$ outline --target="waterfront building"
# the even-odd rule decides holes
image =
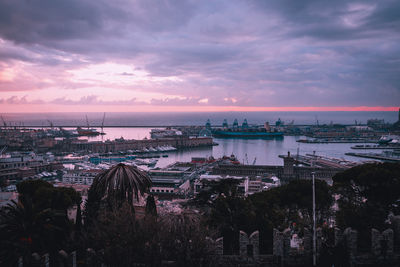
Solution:
[[[190,187],[190,175],[192,174],[190,167],[172,167],[159,170],[149,170],[148,173],[152,181],[152,186],[150,189],[151,193],[160,197],[167,196],[185,196],[189,193]]]
[[[205,181],[211,182],[215,182],[220,181],[224,179],[234,179],[240,181],[237,188],[239,193],[244,196],[246,196],[263,191],[270,189],[270,188],[279,186],[280,182],[278,178],[273,176],[269,177],[255,176],[245,176],[213,174],[204,174],[194,181],[194,194],[196,195],[201,191],[206,189],[206,185]]]
[[[227,164],[221,163],[214,167],[211,174],[238,176],[255,176],[268,177],[275,176],[281,180],[279,181],[283,184],[287,183],[292,180],[301,179],[311,179],[312,173],[315,173],[315,178],[325,180],[328,184],[332,183],[332,177],[337,173],[345,170],[354,166],[354,162],[347,162],[343,164],[332,159],[321,157],[316,155],[308,157],[306,162],[301,156],[294,158],[289,153],[285,156],[280,156],[284,160],[284,165],[253,165]],[[298,164],[301,159],[302,165]]]
[[[92,185],[94,179],[97,175],[103,171],[104,170],[98,169],[92,169],[88,170],[76,170],[69,172],[65,173],[62,178],[63,183],[70,184],[91,185]]]
[[[18,201],[18,193],[16,192],[0,192],[0,208],[12,203],[12,201]]]
[[[63,165],[61,163],[54,161],[49,161],[49,157],[47,156],[36,155],[35,153],[31,152],[19,152],[1,156],[0,159],[0,180],[7,180],[11,183],[14,183],[20,180],[37,178],[39,178],[34,176],[44,173],[42,176],[56,176],[55,171],[63,169]],[[46,174],[51,173],[51,175]]]

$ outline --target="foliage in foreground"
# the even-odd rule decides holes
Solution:
[[[70,235],[74,225],[68,220],[67,213],[67,209],[80,202],[80,195],[74,190],[70,188],[56,188],[46,182],[38,180],[20,182],[17,187],[19,195],[19,201],[10,203],[0,211],[0,263],[7,265],[15,264],[19,257],[22,256],[26,265],[32,264],[32,253],[50,253],[55,260],[58,250],[67,248],[71,242]]]
[[[343,229],[349,227],[358,230],[361,238],[365,238],[359,243],[368,245],[371,227],[382,230],[388,227],[387,220],[390,214],[400,215],[400,163],[379,163],[375,164],[366,164],[352,168],[336,175],[333,178],[335,192],[340,195],[339,203],[339,209],[336,214],[336,221],[338,226]]]

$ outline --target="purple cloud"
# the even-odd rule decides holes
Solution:
[[[180,82],[164,81],[142,86],[127,84],[124,89],[134,91],[139,90],[167,95],[171,97],[150,100],[152,105],[200,105],[277,106],[396,106],[400,97],[400,2],[395,0],[369,1],[331,1],[325,0],[283,1],[230,1],[226,0],[216,1],[135,1],[119,0],[115,1],[63,0],[21,1],[5,0],[0,2],[0,61],[11,66],[21,62],[41,71],[32,76],[41,78],[30,80],[25,78],[11,82],[0,82],[0,91],[26,91],[50,87],[46,79],[54,80],[51,86],[55,88],[76,90],[94,85],[83,82],[71,81],[65,71],[93,64],[116,62],[140,68],[153,78],[178,77]],[[118,101],[101,101],[97,96],[84,96],[78,102],[61,97],[54,100],[53,104],[69,104],[84,103],[92,105],[118,103],[143,103],[136,98]],[[119,72],[120,77],[136,77],[134,72]]]

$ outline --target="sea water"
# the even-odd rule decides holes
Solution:
[[[150,131],[152,127],[142,127],[146,126],[193,125],[204,125],[208,118],[213,125],[221,125],[225,118],[231,124],[236,117],[240,123],[246,118],[250,124],[262,124],[267,121],[273,124],[280,118],[284,123],[305,124],[325,124],[334,123],[347,124],[362,123],[366,123],[368,119],[382,119],[391,123],[397,121],[398,112],[217,112],[213,113],[207,112],[198,112],[196,113],[107,113],[104,126],[125,126],[123,127],[104,128],[105,135],[94,137],[89,137],[89,141],[98,141],[113,140],[117,138],[136,139],[150,138]],[[192,157],[207,157],[211,156],[218,158],[227,155],[234,154],[241,163],[271,165],[283,165],[283,160],[277,156],[285,154],[290,151],[292,155],[314,153],[320,155],[356,161],[363,161],[364,159],[345,155],[346,151],[350,153],[352,144],[312,144],[295,142],[302,136],[286,136],[282,139],[213,139],[219,146],[178,151],[165,153],[169,157],[161,157],[155,167],[164,167],[177,161],[184,162],[190,161]],[[3,114],[5,121],[12,124],[21,125],[49,126],[50,122],[56,126],[66,125],[71,126],[86,125],[86,114],[90,125],[102,125],[103,113],[36,113],[34,114]],[[96,128],[99,132],[101,128]]]
[[[241,123],[246,118],[249,124],[264,124],[266,121],[273,125],[279,118],[285,123],[293,123],[298,125],[331,124],[329,123],[348,124],[352,124],[359,123],[366,124],[368,119],[384,119],[386,122],[393,123],[398,120],[398,112],[381,111],[375,112],[364,111],[350,112],[345,111],[341,112],[320,112],[316,112],[170,112],[166,113],[158,112],[144,113],[138,112],[116,113],[106,113],[104,124],[106,126],[163,126],[186,125],[204,125],[209,118],[212,125],[222,125],[224,119],[227,119],[228,123],[232,124],[235,118]],[[86,115],[90,125],[101,126],[104,113],[90,113],[72,112],[70,113],[13,113],[1,114],[6,122],[13,125],[38,126],[49,126],[50,122],[56,126],[71,126],[86,125]]]

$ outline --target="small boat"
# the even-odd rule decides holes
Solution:
[[[92,128],[84,129],[80,127],[77,127],[77,129],[78,135],[83,136],[97,136],[101,134],[101,133],[96,130],[97,129]]]

